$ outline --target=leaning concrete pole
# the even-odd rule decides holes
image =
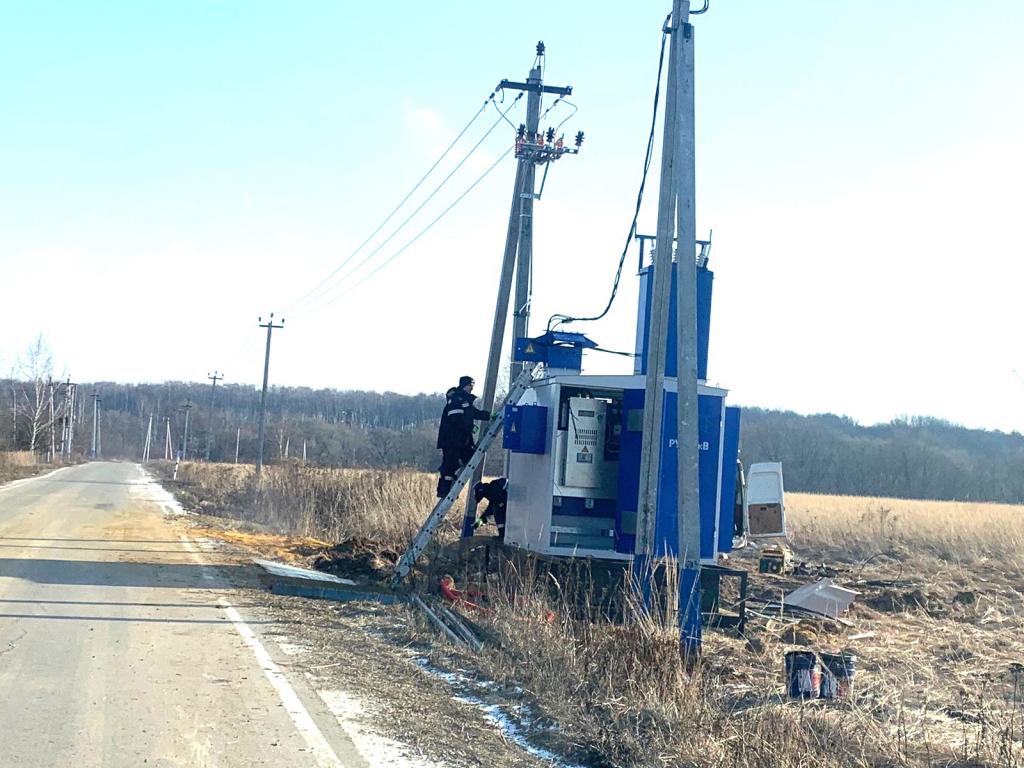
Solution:
[[[508,319],[510,297],[520,238],[520,216],[525,175],[525,161],[521,159],[517,164],[512,201],[493,320],[492,331],[483,391],[483,409],[489,411],[493,409],[502,351]],[[468,493],[462,529],[462,537],[471,536],[476,515],[477,502],[473,493]],[[484,462],[480,463],[473,475],[472,487],[481,480],[484,472]]]
[[[695,182],[695,148],[694,27],[689,22],[689,0],[677,0],[673,12],[673,52],[677,61],[676,99],[677,125],[674,174],[677,199],[677,287],[678,489],[678,547],[681,569],[679,583],[679,611],[682,649],[689,658],[699,653],[701,637],[700,600],[700,566],[701,528],[699,494],[697,318]]]

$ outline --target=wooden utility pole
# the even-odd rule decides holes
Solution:
[[[501,269],[482,398],[484,410],[493,410],[514,274],[516,279],[516,291],[513,309],[513,351],[515,338],[527,335],[531,287],[530,278],[532,267],[532,232],[535,174],[539,158],[536,153],[519,151],[504,252]],[[552,93],[562,96],[572,95],[572,86],[560,87],[544,86],[542,80],[545,48],[543,42],[538,42],[535,61],[525,84],[502,79],[498,87],[528,92],[526,125],[521,127],[521,146],[536,145],[538,133],[542,93]],[[462,536],[471,536],[477,503],[473,494],[468,494]],[[473,486],[482,479],[484,467],[483,461],[474,474]],[[521,366],[513,362],[511,366],[510,381],[515,379]]]
[[[205,455],[205,460],[209,463],[211,457],[213,438],[213,427],[216,384],[225,377],[216,371],[206,377],[211,381],[211,388],[210,403],[208,411],[207,424],[207,441]]]
[[[284,327],[284,317],[278,325],[273,322],[273,314],[271,312],[267,323],[263,325],[261,316],[259,320],[261,328],[266,328],[267,332],[263,383],[261,395],[256,467],[255,471],[257,478],[261,474],[263,463],[266,415],[266,399],[268,387],[269,365],[272,333],[273,329],[280,329]]]

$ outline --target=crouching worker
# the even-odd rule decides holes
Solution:
[[[475,407],[476,397],[471,394],[475,383],[471,376],[462,376],[459,381],[459,385],[448,390],[446,397],[447,401],[441,416],[436,447],[442,450],[442,459],[439,471],[440,475],[437,487],[437,497],[442,498],[448,494],[459,470],[468,463],[476,448],[473,438],[474,421],[485,421],[491,418],[491,413]]]
[[[474,487],[474,495],[478,503],[484,500],[488,501],[487,510],[474,522],[474,529],[487,522],[489,518],[493,518],[498,531],[498,538],[504,540],[506,517],[506,508],[508,496],[507,489],[508,482],[507,478],[502,477],[488,482],[479,482]]]

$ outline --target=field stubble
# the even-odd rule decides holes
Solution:
[[[519,572],[512,583],[493,584],[490,611],[473,617],[495,642],[480,656],[470,657],[456,649],[435,645],[432,657],[439,666],[476,673],[524,692],[544,740],[588,764],[606,766],[692,765],[697,766],[1024,766],[1024,642],[1024,572],[1020,558],[1024,539],[1024,509],[1012,506],[789,494],[790,539],[801,560],[825,563],[837,570],[836,580],[861,592],[845,623],[804,621],[797,628],[762,608],[743,638],[707,631],[703,661],[694,673],[687,670],[677,651],[678,633],[634,609],[622,623],[580,620],[544,578]],[[356,540],[382,553],[383,566],[402,550],[433,504],[433,476],[422,473],[307,469],[295,466],[268,468],[257,500],[249,467],[185,464],[176,491],[186,505],[210,513],[240,517],[284,532],[334,541]],[[853,696],[847,702],[798,704],[782,699],[782,655],[791,647],[852,650],[859,659]],[[753,599],[770,599],[812,579],[751,574]],[[736,555],[732,564],[756,571],[750,551]],[[441,537],[454,538],[454,522]]]

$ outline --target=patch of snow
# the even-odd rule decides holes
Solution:
[[[291,656],[295,656],[303,654],[309,651],[309,647],[285,641],[278,640],[277,644],[281,651],[286,655]]]
[[[480,710],[486,720],[496,727],[507,738],[526,752],[559,768],[584,768],[579,765],[563,761],[554,753],[529,741],[527,729],[522,726],[523,716],[530,717],[529,707],[518,707],[520,717],[511,715],[499,705],[490,703],[472,693],[471,689],[484,690],[492,690],[499,686],[491,681],[477,682],[460,673],[446,672],[432,665],[426,658],[415,656],[411,659],[428,675],[443,680],[459,692],[453,696],[454,700],[475,707]]]
[[[195,514],[185,509],[172,494],[168,491],[140,465],[135,465],[143,476],[143,482],[133,484],[132,495],[141,500],[156,503],[163,509],[165,516],[178,516]]]
[[[353,743],[356,749],[367,763],[377,768],[444,768],[440,765],[421,758],[408,756],[406,745],[376,733],[368,724],[372,717],[365,709],[358,699],[345,692],[344,691],[318,691],[318,694],[330,710]]]

